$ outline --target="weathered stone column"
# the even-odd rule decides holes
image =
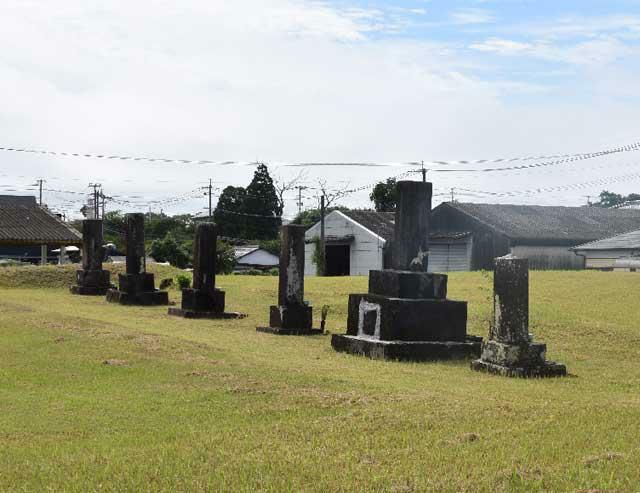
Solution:
[[[306,227],[299,225],[288,225],[282,227],[281,249],[279,267],[279,293],[278,297],[279,305],[283,306],[288,305],[300,305],[304,303],[304,273],[305,251],[305,235]]]
[[[432,190],[432,183],[408,181],[401,181],[397,183],[398,199],[395,216],[395,225],[393,246],[392,263],[394,269],[411,271],[426,272],[428,267],[429,241],[429,226],[431,210]]]
[[[96,219],[85,219],[82,224],[82,270],[78,270],[76,274],[77,284],[71,288],[71,292],[75,294],[90,295],[104,295],[110,287],[110,272],[103,269],[103,259],[104,255],[103,238],[103,224],[102,220]]]
[[[502,257],[495,259],[494,280],[494,322],[490,331],[490,339],[509,344],[525,344],[529,342],[529,276],[528,259],[522,258]]]
[[[193,288],[211,291],[215,289],[216,264],[217,250],[217,233],[215,224],[210,222],[197,224],[196,229],[193,250],[194,254],[193,267]]]
[[[169,308],[168,314],[188,318],[207,318],[211,319],[228,318],[243,318],[247,315],[235,312],[225,312],[225,292],[216,288],[217,234],[217,227],[213,222],[198,223],[196,227],[193,249],[193,288],[182,289],[182,299],[181,308]]]
[[[126,273],[131,275],[140,274],[146,272],[146,264],[144,228],[144,214],[140,213],[134,213],[125,215],[126,227],[125,233],[126,235]]]
[[[257,327],[257,331],[281,335],[306,335],[319,334],[324,331],[312,328],[312,307],[304,301],[304,285],[305,237],[306,227],[299,225],[287,225],[281,227],[281,249],[279,267],[278,300],[279,305],[270,307],[270,327]]]
[[[528,260],[509,255],[495,259],[494,282],[494,314],[489,340],[483,344],[480,359],[471,363],[471,369],[512,377],[545,377],[566,375],[566,367],[561,364],[546,361],[546,344],[533,342],[533,338],[529,331],[529,277]]]
[[[130,305],[168,305],[168,292],[156,290],[155,286],[154,275],[146,272],[146,261],[144,231],[144,213],[134,213],[125,215],[126,274],[119,274],[119,290],[111,289],[107,292],[107,301]]]

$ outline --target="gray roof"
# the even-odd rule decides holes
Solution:
[[[71,227],[67,225],[59,218],[37,204],[34,197],[13,196],[3,195],[0,198],[0,244],[38,245],[45,244],[53,246],[70,245],[80,245],[82,240],[81,234]]]
[[[574,247],[573,250],[640,250],[640,230],[634,230],[618,235],[591,242]]]
[[[626,209],[611,209],[595,207],[575,207],[464,203],[453,202],[440,204],[433,212],[434,216],[448,208],[453,208],[475,219],[486,226],[503,234],[514,241],[575,245],[592,241],[640,228],[640,210]]]
[[[369,210],[344,210],[343,213],[370,231],[387,240],[393,239],[394,233],[395,213],[391,212],[380,212]]]

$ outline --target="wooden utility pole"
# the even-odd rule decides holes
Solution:
[[[209,180],[208,193],[208,199],[209,203],[208,207],[209,219],[210,221],[212,218],[212,179]]]
[[[427,171],[424,167],[424,161],[421,161],[421,165],[422,181],[425,182],[426,182],[426,175]]]
[[[94,208],[93,215],[94,219],[100,219],[100,193],[98,190],[102,185],[98,183],[90,183],[89,186],[93,188],[93,210]]]
[[[308,188],[309,187],[303,186],[299,186],[295,187],[298,189],[298,203],[297,201],[298,209],[298,214],[301,214],[303,205],[302,198],[302,190],[304,190]]]
[[[39,189],[39,205],[42,206],[43,204],[43,184],[45,180],[41,179],[38,179],[36,183],[38,185]]]
[[[325,196],[324,193],[321,197],[321,205],[320,210],[321,214],[320,229],[320,251],[321,266],[319,274],[320,276],[324,276],[325,274],[326,251],[325,244]]]

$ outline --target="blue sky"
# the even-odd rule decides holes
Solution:
[[[364,185],[411,169],[405,163],[418,161],[491,159],[517,156],[592,152],[640,140],[638,132],[640,61],[640,1],[548,0],[391,1],[335,0],[184,0],[176,3],[163,0],[113,0],[99,4],[73,0],[58,4],[19,0],[4,0],[0,6],[0,132],[3,146],[58,150],[85,153],[154,156],[221,161],[265,161],[285,180],[299,170],[284,165],[297,162],[376,162],[389,165],[377,168],[309,168],[306,179],[310,186],[325,178],[335,187]],[[218,187],[247,184],[253,172],[252,166],[162,166],[141,162],[104,162],[98,160],[4,154],[1,177],[8,191],[45,177],[56,188],[77,194],[50,193],[49,200],[72,213],[88,182],[102,181],[108,194],[154,200],[186,193],[214,178]],[[635,152],[526,172],[505,172],[490,177],[475,173],[432,174],[435,188],[442,194],[455,187],[494,192],[514,191],[598,182],[584,189],[500,198],[486,194],[484,200],[576,204],[605,187],[601,181],[616,179],[615,191],[626,193],[640,191],[640,179],[622,178],[637,169]],[[345,198],[345,205],[368,207],[367,191]],[[173,207],[177,212],[202,207],[200,195]],[[287,214],[295,210],[293,196]]]

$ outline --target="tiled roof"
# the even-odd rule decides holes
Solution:
[[[376,234],[386,240],[392,239],[394,235],[395,213],[391,212],[380,212],[369,210],[344,210],[343,213],[370,231]]]
[[[451,207],[460,211],[513,240],[520,241],[548,241],[574,244],[585,243],[640,228],[640,210],[624,209],[611,209],[595,207],[576,207],[521,205],[462,203],[454,202],[442,204],[432,211],[434,216]]]
[[[82,240],[81,234],[71,227],[62,222],[59,218],[37,204],[34,197],[11,196],[3,195],[0,199],[0,244],[40,245],[45,244],[53,246],[70,245],[80,245]]]

